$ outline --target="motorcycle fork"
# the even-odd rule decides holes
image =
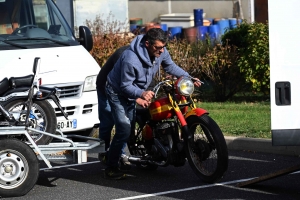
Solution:
[[[190,142],[192,146],[194,144],[193,135],[190,131],[187,125],[187,123],[184,116],[179,107],[177,103],[172,97],[169,93],[168,96],[168,97],[171,104],[178,119],[180,123],[179,124],[181,125],[181,129],[183,134],[184,140]],[[194,103],[193,104],[195,107]]]

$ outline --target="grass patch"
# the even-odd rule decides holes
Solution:
[[[208,111],[210,117],[216,121],[225,136],[240,136],[252,138],[271,138],[271,121],[270,102],[257,102],[253,103],[249,102],[226,102],[222,103],[214,102],[201,102],[196,105]],[[94,137],[98,137],[98,128],[95,133]],[[114,134],[114,129],[111,133]]]
[[[210,113],[209,116],[215,120],[221,129],[225,136],[241,136],[255,138],[271,138],[271,117],[270,102],[257,102],[253,103],[249,102],[239,102],[241,103],[229,102],[220,103],[212,102],[202,102],[197,105],[206,110]]]

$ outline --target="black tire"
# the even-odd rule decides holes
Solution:
[[[32,110],[35,115],[29,118],[33,122],[31,128],[35,128],[35,129],[55,134],[56,132],[57,121],[55,112],[53,108],[50,103],[46,100],[42,101],[37,101],[33,102]],[[44,134],[29,132],[29,133],[33,139],[38,145],[42,145],[49,144],[52,140],[53,138]],[[22,108],[22,106],[25,101],[24,99],[17,99],[19,100],[14,100],[8,103],[4,106],[6,110],[11,111],[20,111]],[[20,116],[20,120],[25,120],[25,114]]]
[[[144,145],[144,140],[142,137],[142,131],[144,127],[143,123],[138,121],[135,124],[135,129],[134,133],[135,134],[131,133],[130,138],[130,140],[127,145],[128,147],[128,149],[131,155],[136,156],[142,156],[146,155],[146,149]],[[155,170],[159,167],[157,165],[145,164],[136,164],[137,167],[146,170]]]
[[[225,139],[219,127],[214,120],[207,115],[203,115],[199,117],[194,115],[189,117],[186,119],[189,129],[193,135],[194,144],[192,146],[190,142],[185,141],[186,152],[189,163],[191,167],[198,177],[205,182],[212,183],[216,182],[222,178],[228,167],[228,151]]]
[[[39,174],[39,163],[36,155],[32,149],[28,145],[21,141],[16,139],[2,139],[0,142],[0,197],[13,197],[22,196],[26,194],[33,188],[37,181]]]

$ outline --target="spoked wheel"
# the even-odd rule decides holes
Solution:
[[[43,101],[37,101],[33,103],[29,118],[29,120],[31,124],[30,128],[33,128],[40,131],[44,131],[50,133],[55,133],[56,131],[56,126],[57,122],[55,113],[53,108],[49,102],[45,100]],[[9,102],[6,106],[5,104],[5,109],[12,113],[21,113],[18,120],[22,122],[25,122],[26,118],[26,110],[22,110],[24,102],[24,100],[16,100]],[[53,138],[50,136],[44,135],[44,134],[31,131],[29,131],[29,133],[33,140],[39,145],[49,144],[52,140]]]
[[[131,134],[129,144],[128,142],[128,147],[130,154],[134,156],[138,156],[142,157],[146,155],[146,150],[145,145],[144,147],[145,142],[142,136],[142,132],[145,126],[141,125],[143,123],[139,123],[137,122],[135,126],[135,132],[134,136],[133,133]],[[157,165],[145,164],[136,164],[136,166],[143,169],[151,170],[155,170],[159,167]]]
[[[228,152],[226,143],[223,135],[219,127],[212,118],[206,115],[202,115],[201,117],[195,116],[190,116],[187,118],[187,122],[189,129],[193,135],[193,143],[186,141],[186,147],[187,157],[190,165],[199,178],[206,182],[212,183],[217,181],[222,178],[223,175],[227,169],[228,165]]]
[[[16,139],[4,139],[0,141],[0,196],[3,197],[22,196],[29,192],[33,187],[38,179],[39,171],[39,165],[38,160],[34,152],[28,145],[21,141]]]

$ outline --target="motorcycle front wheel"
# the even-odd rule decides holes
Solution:
[[[212,183],[216,182],[222,178],[227,169],[228,165],[228,152],[226,142],[224,137],[219,127],[214,120],[207,115],[197,116],[193,115],[188,117],[186,121],[187,121],[188,127],[193,136],[193,141],[185,141],[186,152],[189,163],[191,167],[197,176],[205,182]]]
[[[44,131],[50,133],[54,133],[55,135],[57,122],[56,115],[53,108],[50,103],[46,100],[42,101],[37,101],[33,102],[33,103],[30,116],[28,120],[32,122],[30,128],[32,128],[36,129],[40,131]],[[49,144],[52,140],[53,138],[50,136],[40,133],[29,131],[29,133],[32,138],[36,143],[36,144],[41,145]],[[25,100],[19,99],[20,100],[15,100],[8,103],[3,107],[10,112],[21,112]],[[19,119],[17,120],[25,122],[26,118],[26,112],[23,111],[23,114],[21,114]]]

